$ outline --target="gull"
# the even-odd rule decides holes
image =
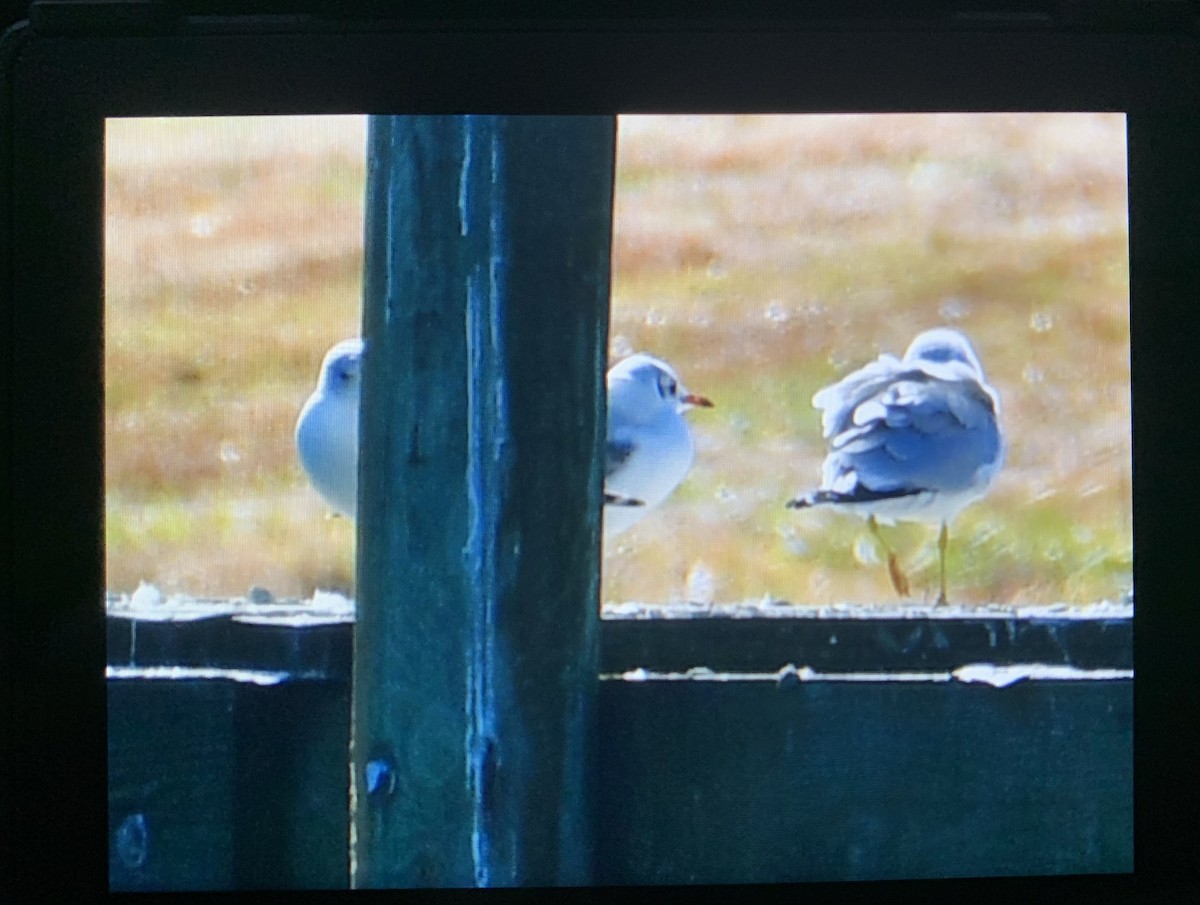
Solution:
[[[670,365],[648,354],[639,353],[620,361],[607,374],[608,412],[605,471],[604,537],[613,537],[636,523],[652,508],[666,499],[688,472],[694,456],[693,439],[683,413],[694,407],[713,407],[710,399],[688,392]]]
[[[898,594],[907,598],[910,587],[895,554],[880,535],[877,522],[916,521],[941,524],[938,540],[940,576],[938,604],[946,603],[945,557],[949,522],[962,510],[985,495],[1001,467],[1005,443],[998,423],[999,395],[987,384],[979,360],[966,336],[946,327],[921,332],[911,343],[901,361],[888,353],[813,395],[812,404],[822,412],[823,437],[830,443],[819,489],[787,502],[788,508],[829,507],[865,516],[872,533],[886,551],[889,575]]]
[[[322,362],[316,388],[303,407],[296,423],[295,440],[299,461],[313,486],[324,500],[337,512],[352,519],[356,517],[358,445],[358,426],[363,340],[356,338],[340,341],[328,351]]]
[[[608,421],[604,503],[606,536],[612,536],[630,526],[669,495],[687,473],[693,459],[692,435],[681,413],[695,406],[713,407],[709,399],[687,392],[670,366],[644,353],[620,361],[608,372]],[[341,341],[327,352],[321,365],[317,386],[301,410],[294,432],[299,461],[318,494],[337,512],[352,519],[356,518],[359,407],[363,342],[358,338]]]

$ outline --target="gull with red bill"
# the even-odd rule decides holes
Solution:
[[[694,458],[694,443],[684,413],[695,407],[711,408],[714,404],[705,397],[688,392],[670,365],[648,354],[639,353],[620,361],[607,374],[608,416],[605,469],[604,537],[612,537],[630,527],[670,495],[687,474]]]
[[[693,456],[692,438],[682,413],[695,406],[712,407],[710,400],[687,392],[670,365],[642,353],[619,362],[608,373],[608,430],[606,448],[604,514],[607,537],[632,525],[672,492],[689,470]],[[355,337],[333,345],[322,362],[316,387],[300,413],[294,433],[298,458],[314,489],[337,513],[355,519],[357,506],[358,426],[364,341]]]

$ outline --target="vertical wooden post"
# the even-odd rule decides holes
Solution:
[[[601,465],[615,123],[611,117],[487,117],[373,117],[369,133],[364,335],[366,339],[361,434],[358,594],[354,681],[352,872],[357,887],[586,884],[591,875],[591,765],[597,669]]]

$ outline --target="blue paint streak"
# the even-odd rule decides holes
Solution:
[[[482,437],[480,433],[482,364],[484,356],[481,318],[480,275],[473,267],[468,275],[466,324],[468,364],[467,395],[468,449],[466,478],[469,510],[469,533],[463,555],[468,585],[479,595],[486,566],[486,477],[479,465]],[[488,696],[487,666],[478,643],[480,608],[476,599],[466,666],[468,729],[464,742],[466,747],[467,786],[473,800],[473,819],[471,843],[476,886],[487,886],[489,839],[481,808],[488,730],[484,704]],[[463,120],[463,159],[458,201],[461,235],[470,238],[473,211],[470,204],[477,178],[472,171],[476,119],[470,116]]]
[[[399,206],[408,200],[400,197],[401,193],[388,186],[389,180],[372,175],[367,183],[384,187],[385,225],[384,254],[387,260],[384,270],[384,286],[375,288],[384,294],[383,315],[383,327],[385,331],[395,315],[396,297],[394,282],[397,271],[393,259],[397,252],[398,244],[395,235]],[[382,139],[386,144],[383,153],[369,156],[368,167],[383,168],[385,160],[394,160],[398,152],[397,148],[400,123],[396,117],[385,117],[379,120],[383,134]]]
[[[495,117],[466,117],[464,132],[464,158],[459,200],[464,238],[479,256],[468,277],[468,303],[466,325],[469,368],[467,386],[469,534],[463,553],[468,582],[474,594],[472,634],[467,662],[467,696],[470,725],[467,740],[468,785],[474,800],[472,847],[476,886],[485,887],[492,885],[492,820],[485,782],[496,766],[487,760],[502,756],[497,745],[495,671],[502,666],[496,649],[495,606],[502,582],[497,561],[499,526],[509,467],[507,422],[509,418],[507,388],[503,377],[505,293],[504,249],[506,244],[503,198],[499,196],[503,157]],[[486,225],[479,222],[485,210],[488,216]],[[486,239],[486,263],[481,253]],[[480,173],[485,159],[488,169]]]
[[[459,185],[458,205],[460,219],[460,235],[466,238],[470,229],[470,207],[472,180],[471,170],[473,159],[473,127],[479,117],[468,116],[463,118],[463,135],[464,153]]]

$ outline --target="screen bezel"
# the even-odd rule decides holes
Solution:
[[[1198,676],[1185,647],[1197,618],[1178,551],[1194,548],[1190,483],[1160,478],[1178,470],[1190,389],[1188,311],[1200,288],[1200,87],[1195,40],[1187,35],[946,28],[813,30],[807,27],[654,29],[648,27],[392,30],[311,24],[308,29],[197,21],[157,34],[16,31],[6,43],[5,205],[10,224],[3,262],[11,293],[3,359],[10,365],[1,391],[9,414],[5,489],[11,517],[9,670],[20,679],[12,686],[10,752],[23,784],[17,811],[30,816],[20,838],[20,856],[49,859],[68,849],[90,891],[106,888],[106,806],[103,587],[103,141],[106,116],[372,112],[445,113],[1108,111],[1128,114],[1135,580],[1145,604],[1136,617],[1135,874],[1128,884],[1120,878],[1029,878],[1029,891],[1011,881],[950,881],[920,885],[948,898],[995,888],[1007,896],[1071,885],[1129,897],[1164,881],[1183,882],[1195,832],[1186,798],[1197,746],[1185,730]]]

